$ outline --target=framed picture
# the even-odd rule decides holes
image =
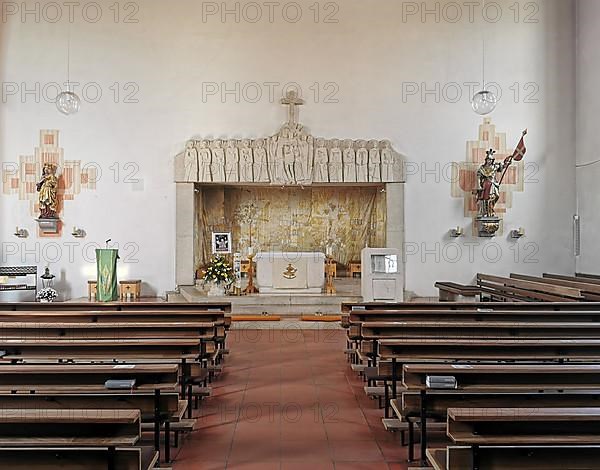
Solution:
[[[231,234],[230,232],[212,232],[212,250],[213,254],[232,254]]]

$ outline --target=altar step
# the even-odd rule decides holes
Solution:
[[[252,322],[281,322],[281,315],[242,315],[238,314],[231,317],[233,322],[245,322],[243,321]]]
[[[267,315],[300,317],[307,316],[307,321],[338,321],[329,317],[338,317],[341,312],[341,303],[346,302],[359,302],[363,299],[358,296],[344,296],[308,294],[298,295],[276,295],[260,294],[245,296],[210,297],[193,286],[184,286],[180,288],[180,293],[187,302],[199,303],[222,302],[230,302],[232,306],[232,316],[239,315],[255,315],[260,316]]]

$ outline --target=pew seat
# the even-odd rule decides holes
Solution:
[[[448,409],[447,434],[455,443],[465,445],[567,445],[571,444],[582,445],[600,445],[600,435],[597,430],[600,422],[600,408],[452,408]]]
[[[85,447],[16,447],[12,448],[0,448],[0,461],[3,467],[12,470],[48,470],[52,469],[69,470],[106,470],[110,468],[114,470],[150,470],[155,469],[158,462],[158,453],[149,447],[118,447],[114,449],[109,448]]]
[[[133,446],[140,440],[140,410],[120,410],[100,409],[96,410],[54,409],[1,409],[0,414],[0,447],[62,447],[73,446],[84,447]]]

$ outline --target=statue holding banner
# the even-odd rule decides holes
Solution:
[[[479,235],[483,237],[493,237],[500,228],[500,220],[495,211],[495,207],[500,199],[501,187],[508,170],[513,163],[521,161],[524,157],[526,152],[526,147],[524,141],[527,130],[525,130],[518,145],[513,154],[509,156],[501,163],[497,163],[494,156],[496,152],[492,149],[487,151],[485,161],[479,168],[477,172],[478,186],[475,192],[477,198],[478,210],[479,214],[477,218],[479,225]],[[500,178],[497,177],[501,174]]]

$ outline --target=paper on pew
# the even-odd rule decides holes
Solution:
[[[134,369],[135,367],[135,365],[123,364],[125,365],[116,365],[112,368],[115,369]]]
[[[454,364],[453,363],[452,368],[459,369],[471,369],[474,367],[471,365],[460,365]]]

